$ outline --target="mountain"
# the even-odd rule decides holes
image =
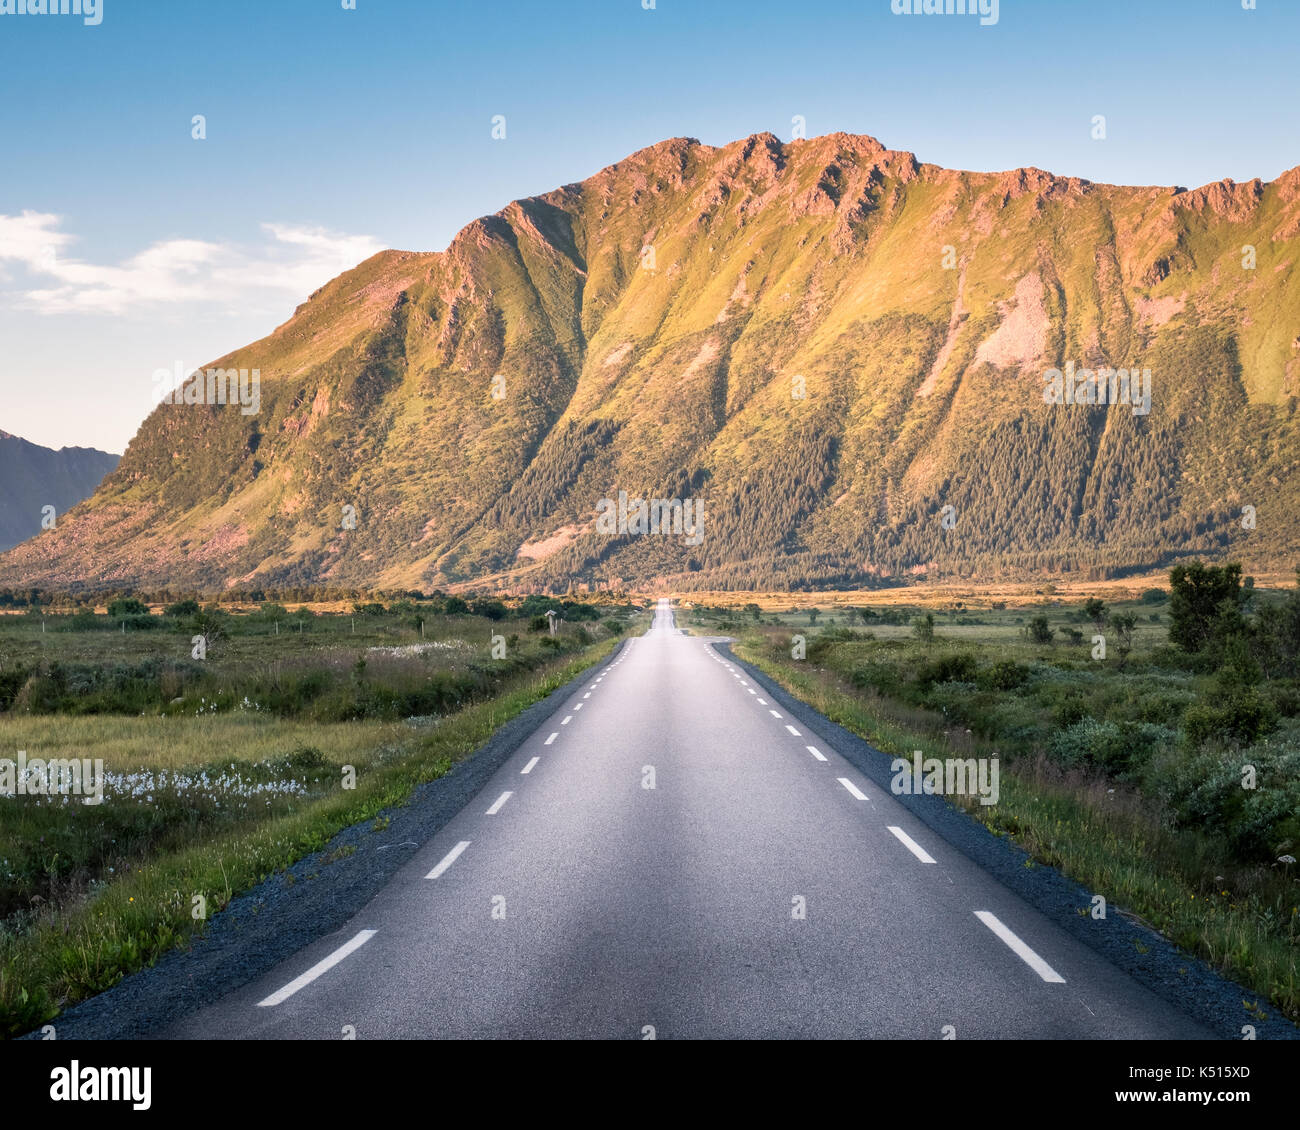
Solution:
[[[571,584],[779,588],[928,576],[1005,577],[1080,569],[1098,575],[1230,553],[1254,569],[1293,567],[1299,553],[1296,406],[1300,385],[1300,167],[1271,183],[1223,181],[1200,188],[1108,186],[1031,169],[992,174],[941,169],[866,137],[835,134],[791,143],[762,133],[717,149],[686,138],[658,143],[592,176],[470,223],[442,253],[383,252],[322,287],[270,336],[213,364],[260,371],[260,409],[164,403],[146,419],[115,472],[53,532],[0,558],[0,584],[268,588],[310,583],[424,589],[486,579],[518,590]],[[1045,403],[1045,371],[1076,367],[1150,370],[1150,409]],[[702,539],[599,533],[603,503],[619,493],[703,502]]]
[[[57,524],[65,511],[90,496],[103,479],[117,466],[120,457],[93,449],[65,447],[57,451],[36,445],[6,432],[0,431],[0,542],[0,550],[6,550],[40,533],[47,506],[55,508],[50,519]]]

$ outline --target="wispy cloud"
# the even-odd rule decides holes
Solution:
[[[315,227],[275,223],[262,223],[263,241],[253,246],[182,239],[158,242],[117,264],[92,264],[66,254],[77,237],[61,229],[61,216],[25,210],[19,216],[0,215],[0,272],[10,263],[26,269],[28,287],[11,293],[20,307],[44,314],[89,313],[147,317],[161,306],[204,304],[222,307],[272,296],[301,299],[330,279],[386,247],[369,236],[343,234]]]

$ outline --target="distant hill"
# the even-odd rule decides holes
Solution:
[[[993,579],[1072,571],[1099,576],[1228,553],[1255,571],[1300,561],[1300,168],[1271,183],[1222,181],[1202,188],[1108,186],[1031,169],[983,174],[942,169],[866,137],[838,134],[787,143],[762,133],[716,149],[687,138],[664,141],[590,177],[470,223],[443,253],[382,252],[323,287],[272,335],[213,364],[261,371],[260,409],[163,403],[146,420],[114,473],[53,532],[0,557],[0,585],[256,588],[308,584],[427,589],[487,579],[519,591],[572,584],[718,589],[861,585],[908,577]],[[1044,402],[1044,373],[1065,367],[1151,370],[1151,411]],[[602,533],[596,518],[621,489],[634,496],[701,500],[703,539]]]
[[[56,523],[64,512],[91,495],[106,475],[117,467],[120,457],[90,448],[63,448],[55,452],[0,430],[0,550],[7,550],[42,531],[43,507],[54,506]]]

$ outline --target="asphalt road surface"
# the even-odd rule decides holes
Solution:
[[[535,732],[477,795],[345,928],[298,952],[274,970],[162,1033],[169,1038],[629,1038],[739,1037],[1212,1039],[1212,1035],[1008,891],[780,709],[704,640],[682,635],[663,601],[650,631],[588,677],[567,703]]]

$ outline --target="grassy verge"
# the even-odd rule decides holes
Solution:
[[[1190,953],[1195,954],[1259,995],[1242,1002],[1242,1024],[1264,1015],[1264,1001],[1294,1021],[1300,1019],[1300,983],[1296,974],[1300,929],[1294,877],[1267,866],[1233,859],[1220,839],[1187,827],[1172,829],[1162,821],[1159,806],[1130,786],[1089,769],[1065,768],[1039,750],[1008,759],[1002,749],[1000,801],[985,807],[966,797],[969,812],[995,832],[1011,837],[1037,861],[1056,867],[1092,891],[1103,894],[1112,908],[1133,913]],[[757,667],[792,694],[888,754],[909,755],[918,748],[929,758],[999,756],[994,744],[943,715],[855,685],[838,671],[791,659],[766,636],[752,634],[734,648],[738,656]]]
[[[619,641],[607,638],[533,672],[512,676],[496,694],[418,727],[393,722],[312,724],[227,714],[194,718],[40,718],[44,755],[58,757],[60,748],[122,754],[114,763],[143,777],[126,783],[145,801],[123,817],[123,835],[138,835],[139,847],[118,843],[115,856],[134,862],[5,918],[0,935],[0,1031],[11,1036],[37,1027],[70,1005],[102,991],[203,931],[204,921],[194,917],[196,896],[204,900],[207,916],[226,906],[232,897],[325,845],[340,830],[406,801],[416,786],[441,776],[484,743],[499,726],[609,654]],[[38,844],[43,834],[35,826],[47,816],[32,810],[21,818],[34,823],[5,829],[9,844]],[[1,740],[10,745],[34,734],[32,718],[4,718]],[[223,818],[216,809],[188,820],[175,818],[194,803],[195,790],[235,815]],[[99,831],[111,810],[127,811],[127,804],[105,804],[73,814]],[[196,786],[211,779],[227,764],[231,774],[213,791]],[[160,739],[148,758],[130,752],[151,736]],[[355,788],[343,786],[343,765],[355,767]],[[164,830],[154,837],[139,824],[144,817]],[[305,741],[312,743],[283,758],[275,753]],[[43,846],[44,858],[58,857]]]

